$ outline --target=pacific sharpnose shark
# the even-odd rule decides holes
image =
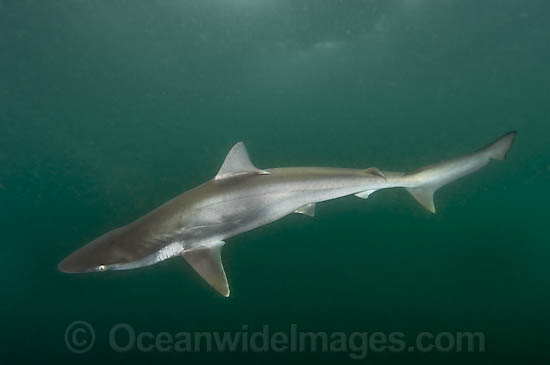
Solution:
[[[492,159],[503,160],[517,133],[510,132],[484,148],[465,156],[431,165],[409,173],[382,171],[377,168],[357,169],[317,167],[299,167],[260,169],[252,164],[244,144],[240,142],[232,147],[215,177],[199,186],[180,195],[128,225],[112,230],[79,249],[64,259],[58,267],[62,272],[71,273],[132,269],[154,264],[176,256],[182,256],[207,283],[224,296],[229,296],[230,291],[221,258],[221,251],[226,239],[272,222],[292,213],[297,213],[314,216],[316,203],[350,195],[365,199],[374,192],[386,188],[401,187],[407,189],[417,201],[431,212],[436,213],[433,198],[435,192],[444,185],[480,169]]]

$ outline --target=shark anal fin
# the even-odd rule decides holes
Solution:
[[[410,194],[422,205],[432,213],[435,213],[435,207],[433,198],[434,194],[438,187],[434,187],[426,186],[428,187],[407,188]]]
[[[220,241],[211,246],[187,251],[182,254],[185,259],[201,277],[219,293],[228,298],[230,291],[226,276],[221,259],[221,249],[225,242]]]
[[[372,193],[376,191],[377,190],[367,190],[365,191],[364,191],[354,194],[356,196],[363,199],[367,199]]]
[[[310,203],[301,207],[294,211],[294,213],[302,214],[307,215],[313,217],[315,214],[315,203]]]
[[[270,172],[256,168],[250,160],[249,155],[243,142],[239,142],[234,145],[228,153],[220,169],[215,177],[216,180],[222,179],[233,175],[247,173],[253,173],[265,175],[266,174],[270,174]]]

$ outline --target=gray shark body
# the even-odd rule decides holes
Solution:
[[[483,167],[492,159],[503,159],[515,137],[516,132],[511,132],[484,148],[467,156],[429,166],[411,173],[383,172],[376,168],[358,169],[307,167],[277,168],[261,170],[253,165],[242,142],[237,143],[230,151],[215,178],[180,195],[132,223],[104,234],[65,258],[58,266],[61,271],[69,273],[131,269],[154,264],[176,256],[183,256],[202,278],[223,296],[229,296],[229,288],[221,259],[221,251],[226,239],[272,222],[292,213],[314,215],[316,203],[354,194],[364,199],[377,190],[396,187],[404,187],[425,207],[435,214],[433,199],[434,192],[442,186]]]

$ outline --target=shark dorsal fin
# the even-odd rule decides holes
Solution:
[[[201,277],[219,293],[228,298],[230,291],[226,276],[221,259],[221,249],[225,242],[220,241],[208,247],[194,249],[183,253],[185,259]]]
[[[234,145],[228,153],[222,165],[215,178],[217,180],[232,176],[232,175],[248,173],[265,174],[270,174],[267,171],[256,168],[251,161],[245,146],[243,142],[239,142]]]

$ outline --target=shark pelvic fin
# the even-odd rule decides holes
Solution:
[[[201,277],[219,293],[227,298],[230,294],[230,291],[226,276],[221,259],[221,249],[225,242],[219,241],[211,246],[198,248],[185,252],[182,254],[185,259]]]
[[[215,177],[215,181],[223,178],[238,174],[250,173],[261,174],[271,174],[267,171],[258,169],[254,166],[249,157],[249,155],[243,142],[239,142],[234,145],[228,153],[220,169]]]
[[[313,217],[315,214],[315,203],[310,203],[301,207],[294,211],[294,213],[297,213],[307,215]]]
[[[378,176],[384,179],[385,180],[387,180],[386,176],[378,168],[374,167],[371,167],[366,169],[365,168],[364,172],[371,175]]]
[[[372,193],[376,191],[377,190],[368,190],[360,192],[353,194],[358,197],[363,199],[367,199]]]
[[[407,188],[407,189],[412,196],[422,205],[431,212],[435,214],[435,207],[433,198],[434,194],[438,187],[426,186],[427,187]]]

